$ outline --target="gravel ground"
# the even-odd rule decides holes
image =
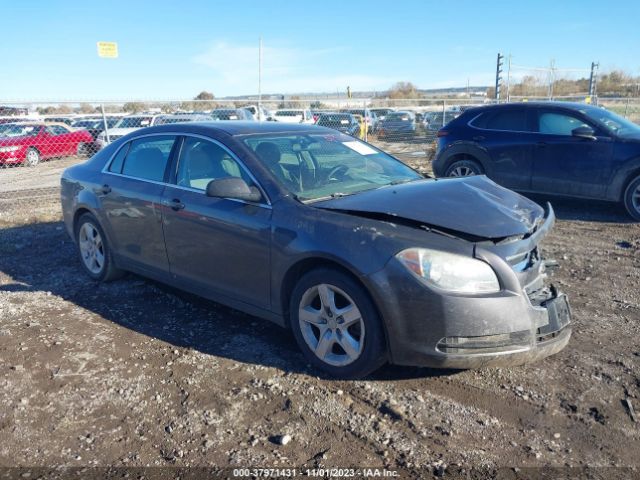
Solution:
[[[110,284],[96,284],[83,274],[74,248],[61,223],[56,189],[39,190],[37,175],[29,174],[31,183],[20,183],[21,193],[5,190],[0,200],[0,466],[91,466],[344,467],[389,467],[405,478],[440,476],[474,478],[531,478],[535,467],[590,467],[594,478],[628,478],[640,475],[640,347],[638,339],[640,316],[640,225],[630,223],[617,206],[594,203],[554,201],[559,221],[544,245],[547,256],[557,259],[560,265],[553,281],[571,296],[575,329],[569,346],[558,355],[527,366],[459,372],[388,366],[361,382],[327,380],[306,365],[291,336],[275,325],[132,275]],[[409,155],[404,159],[428,172],[428,164]]]

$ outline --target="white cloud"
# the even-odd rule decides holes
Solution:
[[[332,61],[333,55],[350,55],[343,47],[308,50],[296,47],[277,47],[264,45],[262,51],[262,92],[270,93],[334,92],[337,88],[343,91],[348,85],[354,90],[369,90],[386,88],[396,80],[387,76],[380,76],[357,73],[341,72],[335,75],[330,73],[335,68]],[[212,71],[212,82],[218,95],[252,94],[257,92],[258,84],[258,45],[236,45],[221,41],[213,44],[204,52],[193,57],[192,61]]]

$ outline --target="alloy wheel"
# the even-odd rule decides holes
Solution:
[[[28,165],[30,166],[34,166],[38,164],[40,159],[39,153],[34,149],[31,149],[27,151],[26,156],[26,160]]]
[[[333,366],[343,366],[351,364],[359,358],[363,351],[365,335],[365,325],[361,313],[356,304],[349,295],[337,287],[329,284],[318,284],[308,289],[303,295],[299,305],[298,316],[300,327],[304,340],[312,352],[323,362]]]
[[[640,213],[640,182],[636,187],[631,193],[631,201],[632,205],[636,212]]]
[[[92,273],[97,275],[100,274],[105,264],[105,254],[104,245],[100,234],[96,227],[87,221],[81,226],[78,239],[81,257],[86,268]]]
[[[449,176],[453,177],[457,177],[472,176],[476,174],[474,170],[472,168],[465,166],[461,165],[456,167],[451,171]]]

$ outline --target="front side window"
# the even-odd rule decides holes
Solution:
[[[166,168],[176,136],[164,135],[143,138],[132,141],[122,169],[122,174],[137,178],[159,182],[163,181]]]
[[[422,179],[421,175],[387,154],[349,136],[337,132],[329,134],[277,135],[251,136],[243,141],[254,151],[256,156],[271,172],[276,180],[286,189],[293,193],[302,201],[310,201],[326,198],[349,195],[393,184]]]
[[[574,116],[568,114],[556,112],[541,111],[538,120],[538,132],[543,134],[571,136],[574,129],[585,126],[590,127],[584,121]]]
[[[234,177],[242,178],[251,186],[252,181],[239,165],[224,148],[210,141],[192,137],[186,137],[182,146],[179,160],[176,182],[180,186],[198,189],[204,191],[210,181],[223,178]]]

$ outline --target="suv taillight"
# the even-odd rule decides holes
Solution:
[[[449,132],[445,130],[439,130],[436,135],[439,138],[447,136]]]

